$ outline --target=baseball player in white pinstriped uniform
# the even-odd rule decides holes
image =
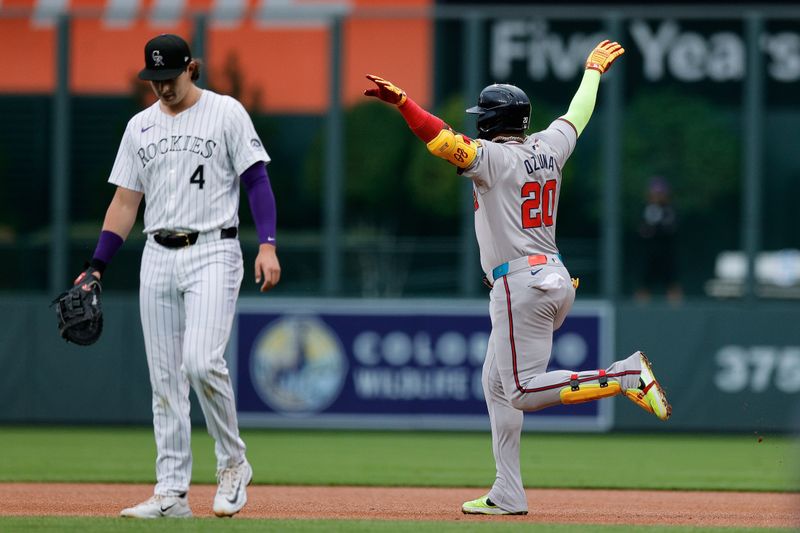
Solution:
[[[198,88],[193,82],[199,75],[199,61],[193,60],[186,41],[175,35],[160,35],[145,44],[145,67],[139,77],[150,82],[160,101],[134,116],[126,127],[109,180],[118,187],[109,207],[91,265],[98,278],[133,227],[142,196],[146,197],[144,232],[148,235],[141,262],[140,293],[141,318],[153,395],[154,430],[157,444],[156,483],[153,497],[120,513],[127,517],[192,516],[187,497],[192,467],[190,440],[189,389],[194,388],[216,447],[218,487],[212,508],[217,516],[231,516],[240,511],[247,501],[246,488],[252,478],[252,469],[245,456],[245,445],[239,434],[233,391],[223,355],[228,341],[243,273],[242,254],[237,236],[240,180],[246,187],[261,246],[255,264],[255,277],[264,292],[279,282],[280,268],[275,251],[275,205],[265,166],[270,160],[244,108],[235,99]]]
[[[491,424],[496,477],[490,493],[461,505],[466,514],[527,514],[528,507],[520,470],[520,440],[524,411],[536,411],[553,405],[578,403],[623,394],[642,408],[665,421],[672,412],[644,354],[637,352],[605,369],[580,372],[547,370],[554,331],[561,326],[574,301],[576,285],[563,263],[554,239],[562,169],[593,111],[601,75],[624,50],[618,44],[603,41],[589,54],[584,77],[567,113],[542,131],[526,136],[532,106],[526,94],[516,86],[504,84],[489,85],[480,93],[478,105],[466,111],[477,115],[478,141],[456,133],[440,119],[423,110],[400,89],[378,76],[366,76],[377,85],[364,93],[395,105],[414,133],[427,145],[429,152],[454,164],[460,173],[472,180],[476,233],[487,284],[491,286],[490,309],[492,327],[482,379]]]

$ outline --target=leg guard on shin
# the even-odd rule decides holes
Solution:
[[[599,370],[599,375],[597,379],[598,384],[581,384],[577,374],[572,374],[569,387],[562,388],[560,392],[560,397],[562,404],[574,404],[592,401],[621,394],[621,388],[619,382],[609,382],[605,370]]]

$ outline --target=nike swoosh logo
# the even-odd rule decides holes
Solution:
[[[275,240],[276,239],[272,237],[268,237],[267,240],[269,242],[274,242]]]
[[[534,276],[539,272],[543,269],[542,268],[538,268],[540,269],[537,269],[533,271],[531,271],[531,275]]]
[[[226,498],[229,503],[233,504],[237,502],[239,493],[241,486],[241,480],[240,480],[232,499],[230,498]]]
[[[143,133],[156,126],[154,124],[145,128],[141,128],[141,132]]]
[[[166,512],[177,504],[177,502],[165,507],[161,506],[160,509],[162,513],[164,513]]]

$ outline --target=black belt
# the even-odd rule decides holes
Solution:
[[[180,248],[187,247],[196,243],[200,232],[183,233],[179,232],[159,232],[154,235],[154,240],[159,244],[165,247],[172,248]],[[238,231],[236,227],[228,227],[220,230],[220,239],[232,239],[237,237]]]

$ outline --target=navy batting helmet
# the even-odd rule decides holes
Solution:
[[[524,135],[530,121],[531,109],[530,100],[523,90],[513,85],[507,84],[493,84],[484,88],[479,95],[478,105],[467,109],[467,113],[478,115],[477,122],[478,138],[490,140],[499,135],[505,133]]]

